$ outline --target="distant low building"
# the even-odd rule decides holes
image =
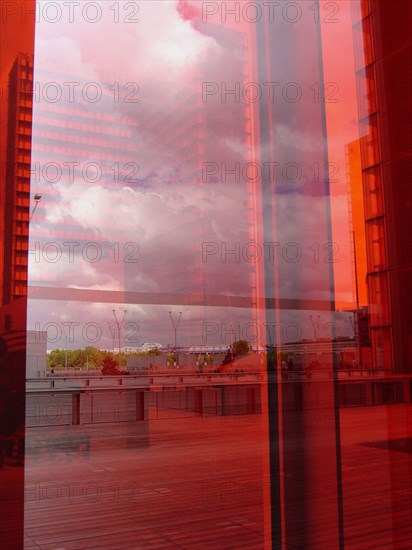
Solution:
[[[26,378],[44,378],[46,373],[47,347],[47,332],[43,331],[27,331],[26,364]]]
[[[131,354],[139,352],[139,347],[138,347],[125,346],[120,348],[120,352],[126,354]],[[115,353],[117,353],[119,352],[119,348],[115,348]]]
[[[137,351],[144,352],[153,351],[157,350],[161,351],[162,349],[162,345],[159,343],[145,343],[137,349],[139,350]]]

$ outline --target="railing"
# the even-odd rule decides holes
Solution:
[[[103,375],[99,372],[91,374],[78,373],[74,374],[70,372],[48,375],[43,378],[31,378],[27,380],[27,387],[28,391],[35,388],[52,389],[70,388],[74,389],[85,388],[111,388],[115,386],[134,387],[157,385],[167,385],[186,384],[190,385],[224,383],[230,384],[237,383],[264,382],[268,377],[272,379],[276,374],[272,372],[268,374],[264,371],[230,371],[221,373],[211,372],[197,372],[193,370],[158,369],[144,371],[139,373],[111,375]],[[377,369],[352,367],[338,369],[338,380],[352,379],[377,378],[387,379],[393,377],[392,373]],[[282,370],[281,377],[283,381],[291,381],[304,378],[310,380],[332,378],[333,374],[330,369],[295,368],[291,370]]]
[[[156,372],[128,375],[105,376],[101,375],[85,376],[59,376],[40,378],[33,378],[27,379],[27,391],[46,389],[86,389],[93,388],[98,389],[111,388],[120,386],[128,388],[137,387],[145,387],[155,385],[169,385],[184,384],[193,385],[217,383],[220,384],[246,383],[264,381],[264,373],[258,372],[203,373],[191,373],[163,371],[156,371]]]

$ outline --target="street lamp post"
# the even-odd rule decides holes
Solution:
[[[173,318],[172,311],[169,311],[169,315],[171,319],[174,330],[175,338],[174,348],[174,352],[176,356],[176,367],[178,364],[178,355],[176,355],[177,345],[177,331],[178,327],[182,314],[182,312],[179,312],[179,316],[176,325]]]
[[[313,316],[311,315],[309,315],[314,331],[314,340],[317,341],[320,339],[320,329],[320,315],[317,315],[317,324],[315,325],[313,320]]]
[[[124,310],[123,317],[120,323],[119,322],[117,318],[116,312],[114,309],[112,310],[115,320],[118,329],[119,347],[119,364],[120,368],[122,367],[121,362],[121,330],[127,311],[128,310]]]
[[[35,203],[32,211],[29,217],[29,222],[32,220],[33,216],[38,205],[38,204],[42,198],[42,195],[37,193],[34,196],[34,201]]]

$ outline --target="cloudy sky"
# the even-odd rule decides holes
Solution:
[[[319,74],[312,13],[302,4],[302,17],[298,22],[274,21],[268,51],[258,50],[268,69],[262,73],[256,60],[259,25],[244,20],[222,22],[222,13],[204,16],[197,1],[138,2],[139,11],[133,12],[133,3],[118,2],[120,12],[110,11],[108,2],[100,2],[100,13],[63,13],[59,21],[52,23],[53,13],[39,11],[35,49],[37,94],[33,114],[32,191],[44,195],[31,224],[30,286],[61,288],[60,300],[31,299],[29,303],[29,328],[49,326],[57,335],[49,347],[65,346],[56,327],[75,322],[77,338],[69,347],[85,345],[101,332],[98,346],[110,348],[113,342],[109,325],[113,320],[112,309],[127,309],[128,337],[139,341],[174,342],[169,312],[184,311],[179,331],[181,344],[228,343],[231,324],[239,324],[242,337],[249,322],[265,323],[252,307],[237,307],[236,297],[268,296],[272,298],[323,301],[331,300],[331,266],[339,303],[353,300],[344,145],[358,138],[354,98],[352,55],[338,51],[350,32],[350,15],[342,8],[340,21],[332,30],[323,24],[325,81],[338,83],[337,103],[327,103],[328,145],[329,160],[339,173],[332,187],[332,238],[328,232],[329,216],[323,176],[325,156],[320,102],[314,101]],[[313,333],[313,318],[320,314],[309,304],[300,312],[284,310],[279,317],[283,326],[296,322],[306,337]],[[71,301],[66,289],[87,289],[91,291],[118,291],[117,299],[99,302],[91,292],[89,301]],[[127,303],[123,292],[140,292],[167,297],[153,303]],[[227,296],[226,307],[190,305],[182,298],[189,293],[202,305],[208,296]],[[261,101],[255,102],[244,96],[245,84],[260,81]],[[268,89],[260,79],[276,81],[274,101],[268,99]],[[344,60],[338,75],[330,45]],[[276,273],[273,285],[263,289],[264,274]],[[349,332],[347,320],[340,316],[342,334]],[[322,326],[331,320],[327,312],[321,313]],[[294,92],[303,94],[299,101],[291,101]],[[253,163],[261,172],[246,169]],[[270,191],[262,193],[262,180]],[[225,96],[224,89],[238,91]]]

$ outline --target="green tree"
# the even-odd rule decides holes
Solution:
[[[169,367],[174,367],[175,362],[177,362],[178,357],[177,353],[169,353],[171,354],[167,354],[166,358],[167,364]]]
[[[120,372],[117,368],[117,362],[113,360],[111,356],[107,354],[104,358],[103,360],[102,367],[102,374],[107,375],[116,375],[120,373]]]
[[[249,354],[250,350],[250,345],[248,341],[246,340],[238,340],[233,343],[232,347],[235,357]]]
[[[103,361],[107,353],[96,348],[91,346],[87,346],[84,351],[85,351],[85,366],[87,365],[89,369],[101,369],[103,365]]]
[[[78,350],[70,350],[69,355],[68,367],[71,368],[79,369],[79,370],[83,368],[86,362],[86,357],[85,350],[81,349],[76,349]]]
[[[144,354],[151,356],[161,356],[163,354],[161,350],[157,348],[155,349],[150,350]]]
[[[65,363],[65,351],[63,350],[57,349],[49,352],[47,356],[47,368],[51,370],[59,370],[64,369]]]
[[[232,363],[238,356],[242,356],[247,355],[250,351],[250,346],[248,341],[244,340],[238,340],[233,343],[229,348],[222,362],[222,365],[226,365]]]

